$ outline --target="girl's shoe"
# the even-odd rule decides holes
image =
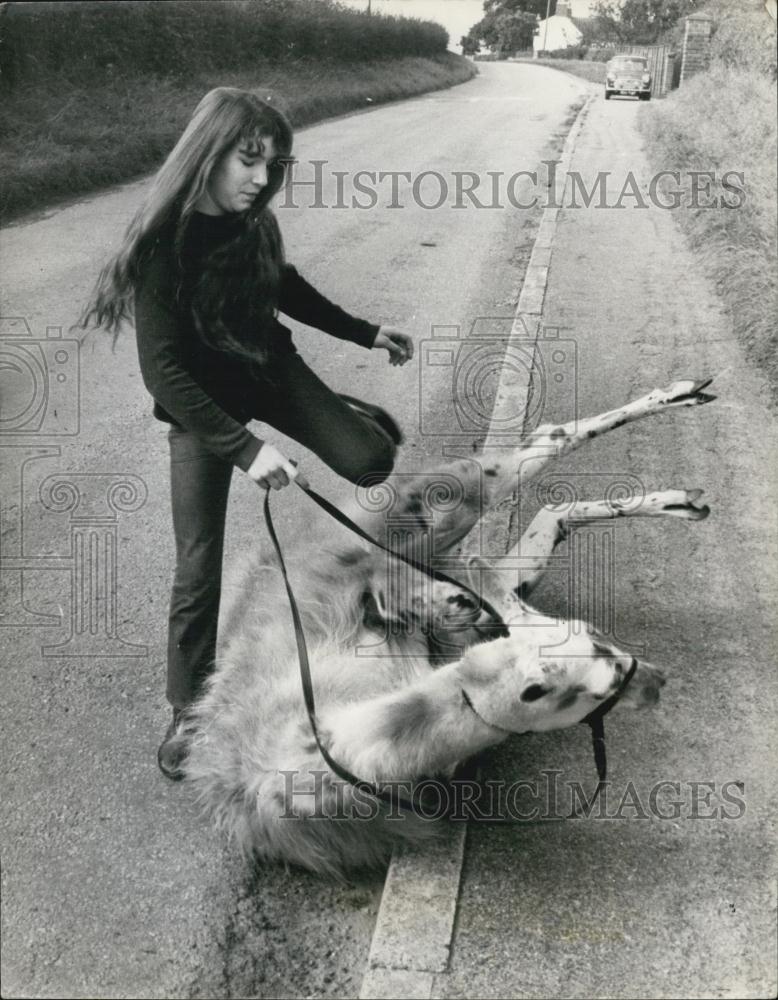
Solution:
[[[168,727],[165,737],[158,750],[157,757],[159,768],[166,777],[173,781],[181,781],[184,776],[182,766],[188,752],[188,739],[184,728],[183,710],[174,708],[172,721]]]

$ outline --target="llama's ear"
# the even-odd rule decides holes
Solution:
[[[386,624],[388,617],[388,610],[384,594],[382,590],[379,588],[365,591],[362,598],[363,608],[363,621],[366,626],[371,627],[378,627]]]
[[[519,613],[526,614],[530,610],[524,599],[524,588],[520,585],[503,594],[498,604],[502,613],[506,619],[513,617]]]
[[[515,605],[515,597],[505,589],[510,580],[510,574],[503,570],[498,569],[492,562],[479,555],[471,555],[467,562],[467,572],[470,588],[487,599],[496,606],[511,608]]]
[[[470,587],[480,594],[488,582],[490,570],[490,565],[483,557],[476,555],[472,555],[467,559],[466,569],[467,581]]]

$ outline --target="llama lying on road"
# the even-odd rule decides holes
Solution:
[[[510,636],[494,639],[493,622],[467,589],[430,579],[334,525],[326,549],[300,551],[289,561],[308,642],[321,738],[330,755],[349,771],[370,782],[404,781],[451,774],[458,763],[516,733],[564,728],[579,722],[619,687],[633,660],[584,626],[543,617],[525,603],[570,522],[630,516],[673,516],[697,521],[707,516],[708,508],[697,504],[701,491],[668,490],[625,501],[580,501],[564,509],[542,508],[505,562],[515,567],[521,556],[521,577],[481,560],[471,561],[470,583],[502,613]],[[265,564],[250,566],[235,588],[241,594],[225,631],[228,637],[208,690],[191,709],[188,730],[191,745],[184,772],[217,823],[248,852],[338,876],[346,868],[384,863],[398,839],[418,840],[430,834],[430,824],[416,816],[388,822],[383,804],[366,820],[364,796],[330,772],[317,747],[303,704],[293,628],[278,566]],[[426,476],[411,477],[395,490],[395,512],[411,538],[429,536],[422,494],[435,481],[459,492],[452,502],[439,503],[434,525],[435,557],[440,557],[460,543],[489,508],[506,499],[553,460],[602,432],[666,409],[703,404],[714,398],[702,391],[709,382],[680,381],[600,416],[565,425],[541,427],[507,458],[496,462],[457,460]],[[654,704],[664,680],[658,668],[640,662],[621,702],[637,707]],[[383,538],[383,513],[361,509],[352,515],[373,537]]]

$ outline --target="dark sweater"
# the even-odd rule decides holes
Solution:
[[[180,303],[175,295],[179,280],[171,233],[162,234],[142,267],[135,293],[135,321],[139,361],[144,384],[155,400],[154,415],[161,420],[178,424],[197,435],[210,451],[247,471],[263,443],[244,426],[258,414],[263,387],[262,366],[205,345],[198,335],[188,305],[187,285],[212,249],[229,237],[234,221],[230,216],[210,216],[195,212],[188,228],[182,254],[184,281]],[[371,348],[380,327],[349,315],[314,289],[291,265],[284,265],[277,308],[286,315],[338,338]],[[290,330],[274,318],[268,334],[277,354],[295,352]]]

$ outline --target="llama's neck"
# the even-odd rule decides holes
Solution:
[[[329,751],[336,760],[364,780],[400,780],[445,773],[457,763],[504,738],[499,732],[479,719],[464,699],[459,679],[458,664],[450,664],[402,689],[370,700],[323,711],[320,718],[322,734],[327,741]]]

